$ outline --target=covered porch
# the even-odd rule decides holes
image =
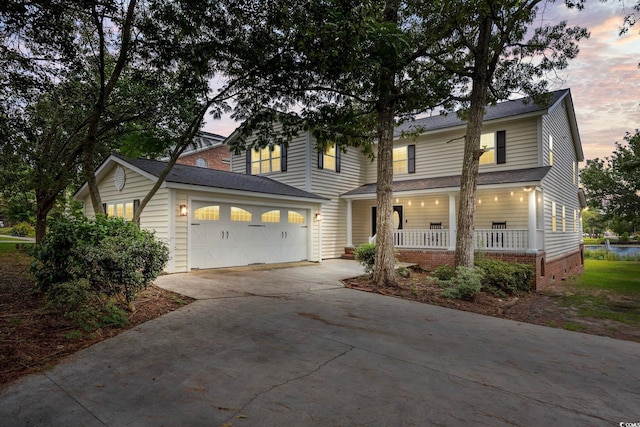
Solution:
[[[510,177],[512,182],[504,176],[505,172],[481,174],[477,191],[474,242],[477,250],[526,253],[534,254],[545,249],[544,237],[543,192],[539,185],[548,168],[535,168],[532,175],[531,170],[513,171]],[[434,178],[394,183],[394,245],[397,249],[447,251],[455,251],[457,216],[459,193],[458,187],[436,187],[444,178]],[[343,195],[347,208],[347,247],[353,247],[366,242],[375,242],[376,203],[374,186],[364,186]]]

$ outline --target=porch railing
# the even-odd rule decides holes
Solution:
[[[528,249],[528,229],[477,229],[475,232],[475,245],[476,249],[497,250],[502,250],[506,251],[513,250],[524,250]]]
[[[394,246],[398,248],[417,248],[440,249],[445,249],[449,247],[449,230],[439,229],[432,230],[410,229],[405,229],[401,230],[394,230],[394,237],[393,235]]]
[[[528,229],[477,229],[474,233],[474,240],[476,249],[485,250],[512,251],[520,251],[528,249]],[[438,249],[446,249],[452,246],[450,240],[450,234],[449,230],[443,229],[403,229],[394,231],[393,237],[394,247],[399,248]],[[375,236],[369,238],[369,243],[375,243]]]

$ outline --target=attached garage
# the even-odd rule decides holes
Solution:
[[[276,263],[309,260],[308,245],[310,238],[308,219],[309,215],[306,210],[271,206],[257,206],[240,204],[193,201],[192,206],[189,241],[190,269],[223,267],[243,265]]]
[[[170,258],[166,272],[179,272],[199,269],[302,261],[321,261],[320,223],[313,219],[327,199],[268,178],[176,164],[141,215],[141,227],[155,231],[157,237],[166,242],[170,250]],[[112,154],[96,171],[96,178],[104,206],[137,206],[157,180],[167,163],[146,159],[131,159]],[[86,184],[75,194],[75,199],[84,202],[85,216],[94,216],[88,188]],[[119,209],[105,209],[117,217],[120,211],[124,218],[131,217],[133,210]]]

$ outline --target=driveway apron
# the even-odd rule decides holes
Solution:
[[[277,426],[349,426],[498,425],[520,426],[543,425],[582,426],[640,423],[640,344],[494,318],[344,288],[338,280],[363,273],[354,261],[334,260],[321,263],[203,271],[159,277],[157,285],[199,299],[187,306],[74,354],[51,370],[26,377],[0,392],[0,424],[4,426],[40,425],[53,426]]]

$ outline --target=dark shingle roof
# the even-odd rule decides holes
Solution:
[[[487,106],[484,121],[504,118],[526,114],[544,111],[554,104],[569,92],[569,88],[548,93],[550,97],[548,104],[543,106],[536,105],[530,98],[524,98],[516,100],[512,100],[499,103],[493,106]],[[444,129],[457,126],[466,125],[465,121],[459,119],[456,113],[450,113],[446,115],[432,116],[403,123],[394,130],[394,137],[399,137],[402,133],[422,128],[423,132]]]
[[[524,182],[534,182],[542,180],[551,168],[550,166],[506,171],[500,171],[480,173],[478,177],[477,185],[483,185],[504,184]],[[393,192],[398,194],[402,192],[448,188],[456,188],[460,186],[461,175],[450,176],[399,181],[393,182]],[[342,196],[367,195],[376,193],[376,183],[367,184],[343,194]]]
[[[318,195],[298,189],[266,177],[243,174],[180,164],[175,164],[167,176],[164,182],[200,186],[204,187],[224,189],[293,197],[323,200],[329,200]],[[158,177],[166,166],[167,162],[145,159],[133,159],[115,154],[114,156],[149,174]]]

